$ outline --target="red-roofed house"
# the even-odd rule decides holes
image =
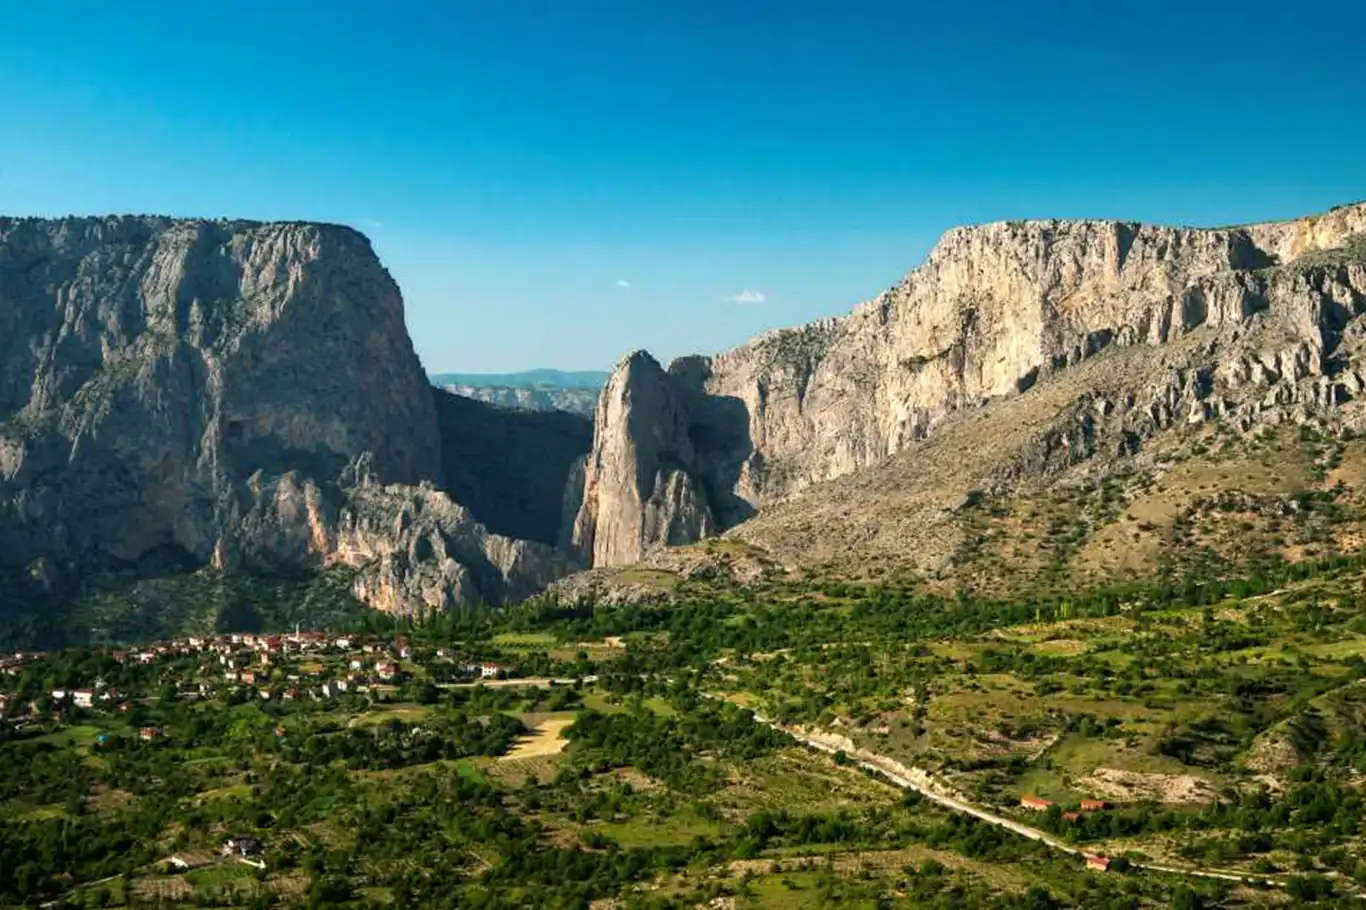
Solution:
[[[1023,795],[1020,800],[1020,806],[1036,811],[1046,811],[1054,804],[1050,801],[1037,797],[1028,795]]]

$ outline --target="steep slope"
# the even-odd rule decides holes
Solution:
[[[714,514],[696,480],[699,464],[689,431],[691,401],[687,391],[672,380],[648,354],[640,351],[624,360],[601,393],[594,424],[608,431],[595,431],[593,452],[585,471],[584,489],[570,544],[583,561],[597,565],[619,565],[631,562],[652,545],[689,543],[715,531]]]
[[[639,353],[619,365],[600,402],[575,541],[595,566],[628,565],[656,546],[731,527],[811,486],[876,465],[934,435],[958,414],[1052,383],[1103,352],[1133,352],[1144,363],[1108,397],[1099,418],[1130,423],[1118,431],[1123,444],[1134,449],[1145,436],[1181,420],[1223,418],[1238,422],[1330,411],[1359,393],[1364,380],[1357,359],[1366,277],[1361,255],[1366,206],[1358,204],[1310,218],[1241,228],[1193,229],[1091,221],[1012,222],[951,230],[903,283],[841,318],[775,332],[721,356],[681,358],[665,372],[641,369]],[[1142,353],[1168,350],[1180,362],[1150,363]],[[642,470],[660,462],[659,452],[671,459],[669,471]],[[1032,442],[1021,457],[1042,457]],[[1015,432],[1006,417],[997,430]]]
[[[339,226],[112,217],[53,220],[0,218],[0,572],[25,579],[32,592],[67,591],[106,571],[157,573],[210,563],[221,567],[349,565],[360,570],[355,589],[376,607],[401,609],[516,597],[565,568],[550,548],[497,537],[438,489],[444,471],[437,408],[404,326],[401,295],[363,236]]]

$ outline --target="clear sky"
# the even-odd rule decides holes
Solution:
[[[1028,217],[1101,216],[1188,223],[1228,223],[1301,214],[1366,197],[1366,4],[1358,0],[1105,0],[943,0],[449,0],[445,2],[0,0],[0,212],[11,214],[138,212],[347,222],[368,234],[405,291],[410,329],[429,371],[607,367],[628,350],[645,346],[661,357],[726,348],[761,330],[845,311],[895,281],[922,258],[940,232],[957,223]]]

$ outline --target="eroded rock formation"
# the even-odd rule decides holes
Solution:
[[[439,488],[456,467],[443,461],[438,410],[405,328],[400,293],[362,235],[340,226],[112,217],[52,220],[0,218],[0,568],[21,570],[37,589],[63,589],[108,569],[136,571],[153,563],[240,565],[349,565],[357,568],[356,593],[378,606],[399,610],[522,597],[569,567],[551,546],[494,535]],[[544,537],[553,545],[561,499],[555,487]],[[480,479],[461,476],[468,493]]]
[[[651,545],[690,542],[715,530],[715,521],[705,495],[696,482],[699,464],[689,432],[691,408],[687,391],[666,374],[650,354],[640,351],[626,358],[601,391],[594,424],[609,430],[595,433],[594,450],[586,465],[580,507],[571,535],[571,547],[583,560],[600,565],[617,565],[630,562]]]

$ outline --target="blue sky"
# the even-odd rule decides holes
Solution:
[[[365,231],[403,287],[416,346],[430,371],[607,367],[628,350],[645,346],[661,357],[723,349],[765,329],[844,311],[899,279],[952,224],[1023,217],[1098,216],[1190,223],[1226,223],[1295,215],[1366,197],[1366,77],[1361,72],[1366,6],[1356,0],[1028,2],[925,3],[696,0],[460,0],[453,2],[76,2],[6,3],[0,37],[0,212],[12,214],[135,212],[342,221]]]

